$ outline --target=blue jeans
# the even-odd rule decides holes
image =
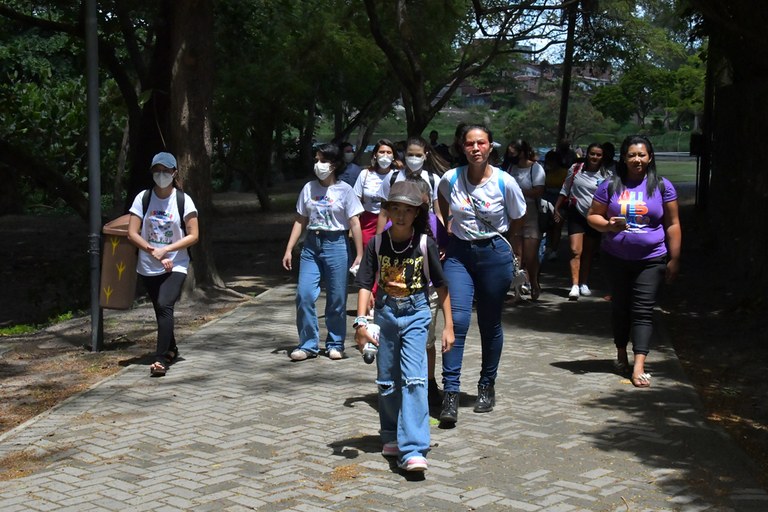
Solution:
[[[377,357],[379,402],[380,430],[382,443],[397,441],[400,452],[400,464],[414,456],[425,456],[429,449],[430,437],[427,395],[427,375],[426,342],[431,319],[429,301],[426,294],[416,294],[399,300],[380,293],[375,305],[375,323],[380,326],[379,350]]]
[[[296,320],[299,338],[299,348],[317,355],[319,348],[319,328],[315,302],[319,298],[321,281],[325,284],[326,294],[325,321],[328,333],[325,344],[327,350],[334,349],[343,351],[346,334],[346,313],[348,262],[347,231],[309,231],[306,236],[300,258],[300,265],[296,298],[297,315]]]
[[[481,338],[482,358],[479,386],[494,385],[503,346],[503,331],[501,323],[501,314],[504,301],[512,280],[513,265],[511,247],[499,235],[492,239],[470,242],[451,237],[447,250],[443,268],[449,291],[454,328],[455,342],[453,348],[442,356],[444,391],[457,393],[460,389],[460,378],[465,342],[471,318],[473,298],[477,299],[477,319]]]

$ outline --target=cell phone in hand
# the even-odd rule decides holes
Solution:
[[[615,217],[611,217],[611,221],[615,224],[620,225],[627,225],[626,218],[622,216],[617,216]]]

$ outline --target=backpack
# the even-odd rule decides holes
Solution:
[[[420,235],[419,248],[423,257],[423,272],[427,280],[427,283],[431,282],[427,249],[427,235],[423,233]],[[375,235],[374,240],[374,247],[376,256],[378,260],[382,239],[382,233]],[[378,283],[378,270],[376,280]]]
[[[434,190],[435,185],[434,178],[434,173],[427,171],[429,178],[429,184],[431,188],[431,193],[433,193],[435,189]],[[395,182],[400,170],[396,170],[390,177],[390,188]],[[420,174],[419,175],[419,179],[423,181]],[[431,202],[431,197],[430,200]]]
[[[180,216],[180,224],[183,236],[186,236],[186,228],[184,218],[185,194],[182,190],[177,189],[176,197],[177,201],[177,206]],[[143,214],[142,221],[146,215],[151,197],[151,189],[145,189],[142,194],[142,210]]]

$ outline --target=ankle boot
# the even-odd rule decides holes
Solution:
[[[479,385],[476,403],[474,409],[474,413],[480,413],[491,412],[495,405],[495,391],[494,386],[488,385],[485,386]]]
[[[459,393],[446,391],[444,395],[441,412],[439,418],[440,422],[451,423],[456,423],[458,414]]]

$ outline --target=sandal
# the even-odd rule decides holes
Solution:
[[[636,387],[644,388],[650,386],[651,374],[647,373],[642,373],[637,375],[633,375],[631,379],[632,384]]]
[[[625,377],[630,377],[631,373],[631,368],[628,362],[622,361],[617,359],[613,361],[614,369],[618,375]]]
[[[165,376],[167,372],[168,368],[168,364],[164,362],[160,361],[155,361],[150,367],[150,372],[151,376],[156,377]]]
[[[163,376],[167,373],[169,366],[177,360],[179,356],[179,352],[177,347],[173,347],[162,356],[162,359],[159,359],[150,366],[150,370],[151,376]]]

